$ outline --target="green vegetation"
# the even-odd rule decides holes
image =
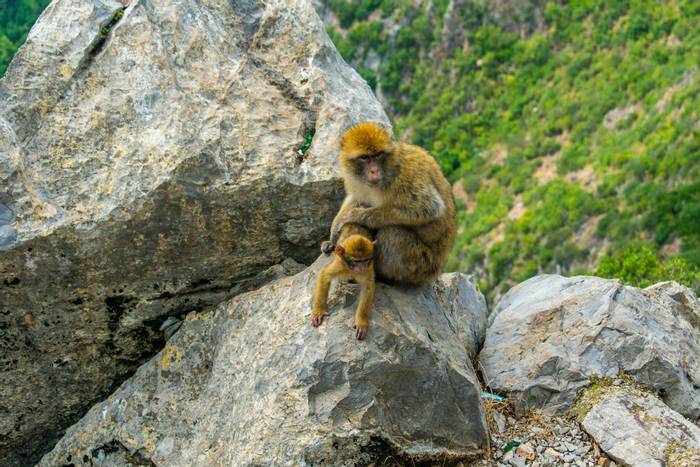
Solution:
[[[311,146],[313,141],[313,138],[315,134],[315,129],[311,129],[307,131],[304,142],[300,148],[298,150],[298,154],[303,157],[307,153]]]
[[[466,46],[450,44],[443,25],[447,2],[370,2],[377,12],[341,20],[341,28],[330,32],[342,55],[361,71],[376,54],[371,83],[382,92],[397,131],[429,150],[438,159],[448,177],[463,190],[458,196],[460,232],[448,267],[476,272],[491,297],[524,279],[541,272],[594,273],[642,286],[661,280],[675,279],[700,291],[700,31],[695,26],[700,19],[700,4],[689,0],[658,2],[647,0],[590,0],[569,2],[548,2],[537,12],[537,1],[518,13],[516,25],[501,22],[510,14],[492,15],[488,8],[463,2],[456,18]],[[333,10],[336,2],[325,2]]]
[[[50,0],[0,0],[0,76],[3,75],[13,56],[17,49],[23,44],[26,39],[27,33],[39,15],[48,4]]]
[[[112,28],[116,25],[123,16],[124,12],[126,9],[126,7],[123,7],[123,8],[117,11],[111,19],[110,22],[101,28],[101,33],[103,36],[107,35]]]
[[[595,274],[603,277],[618,278],[634,286],[645,287],[661,281],[672,280],[691,286],[696,290],[700,290],[700,270],[682,257],[676,256],[661,260],[649,244],[635,242],[618,252],[609,254],[602,259]]]

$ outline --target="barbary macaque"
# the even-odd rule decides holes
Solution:
[[[370,317],[370,310],[373,303],[376,285],[375,280],[373,262],[374,246],[370,232],[361,226],[353,224],[345,224],[341,230],[335,250],[335,256],[329,264],[319,271],[313,300],[312,315],[312,324],[316,327],[320,325],[328,314],[328,297],[331,281],[335,279],[354,281],[359,284],[360,290],[354,321],[355,336],[359,340],[364,339],[367,333]]]
[[[417,146],[394,141],[385,128],[373,123],[361,123],[350,128],[340,139],[340,162],[346,193],[346,197],[332,225],[330,241],[324,242],[321,248],[326,254],[333,250],[343,226],[349,223],[364,226],[375,234],[374,267],[377,279],[390,283],[421,284],[433,280],[443,269],[456,234],[455,206],[450,184],[445,178],[438,164],[429,153]]]

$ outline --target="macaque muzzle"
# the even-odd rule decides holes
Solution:
[[[353,260],[343,257],[344,262],[345,262],[349,269],[351,269],[354,273],[359,274],[365,274],[368,270],[373,258],[371,257],[365,259],[359,260]]]

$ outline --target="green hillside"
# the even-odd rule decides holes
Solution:
[[[347,0],[327,0],[321,13],[339,50],[381,95],[402,138],[428,148],[439,160],[454,186],[459,209],[459,233],[449,268],[475,272],[492,296],[535,274],[544,272],[591,273],[620,278],[639,286],[671,278],[700,289],[700,73],[700,3],[692,1],[609,1],[596,0],[565,2],[458,1],[415,2],[394,0],[362,2],[363,8],[349,9]]]
[[[26,39],[26,35],[38,16],[48,4],[50,0],[0,0],[0,76],[3,75],[11,59],[18,48],[23,44]]]

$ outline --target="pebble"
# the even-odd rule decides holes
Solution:
[[[568,442],[565,442],[563,443],[566,448],[567,451],[572,452],[576,450],[577,448],[577,446],[573,444]]]
[[[583,455],[588,453],[591,449],[591,447],[589,446],[583,446],[578,448],[573,452],[577,455]]]
[[[525,443],[518,446],[516,450],[516,454],[521,457],[525,459],[531,460],[531,461],[535,459],[536,455],[535,451],[530,444]]]
[[[492,417],[496,424],[498,429],[499,433],[504,433],[506,428],[506,418],[499,412],[495,410],[492,410],[491,413]]]
[[[500,446],[501,449],[493,449],[493,455],[485,465],[509,467],[546,467],[550,466],[587,467],[618,467],[610,464],[599,464],[599,457],[605,462],[607,458],[598,449],[576,421],[556,417],[550,418],[526,418],[516,419],[493,408],[488,412],[494,426],[491,435],[492,446]],[[521,443],[506,454],[501,450],[510,443]]]

